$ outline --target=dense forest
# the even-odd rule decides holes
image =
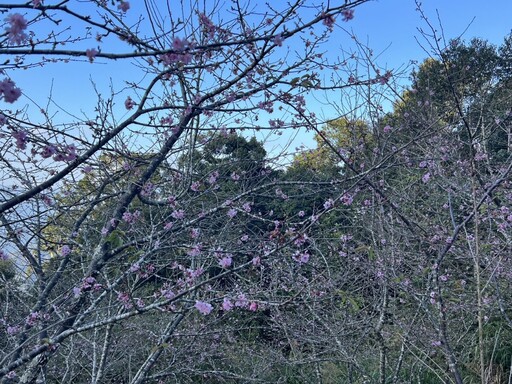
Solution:
[[[209,8],[193,1],[171,10],[145,0],[147,14],[129,25],[130,2],[89,1],[96,13],[83,12],[72,1],[0,5],[6,17],[0,53],[9,58],[1,67],[6,77],[0,85],[0,179],[0,377],[3,383],[494,383],[512,383],[512,33],[497,47],[482,39],[444,41],[432,27],[431,56],[408,72],[406,86],[400,86],[391,70],[377,68],[367,55],[368,73],[357,73],[349,58],[331,62],[321,56],[333,30],[350,21],[361,1],[345,1],[343,6],[298,0],[256,13],[251,2],[232,1]],[[21,70],[63,63],[72,58],[93,66],[102,60],[130,60],[145,75],[139,82],[127,76],[124,88],[105,95],[98,91],[92,115],[52,114],[53,105],[40,109],[41,119],[32,116],[15,81]],[[362,105],[323,122],[308,106],[308,96],[326,89],[344,94]],[[277,153],[271,151],[261,132],[277,136],[300,130],[314,134],[315,147]],[[52,34],[38,35],[37,25],[52,25]],[[103,46],[84,48],[88,38]]]

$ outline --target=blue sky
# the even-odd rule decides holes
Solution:
[[[378,52],[386,49],[381,59],[391,67],[396,67],[410,60],[422,60],[426,58],[426,54],[416,41],[415,37],[424,42],[416,28],[420,27],[427,30],[429,26],[419,17],[414,0],[380,0],[368,2],[357,8],[350,27],[361,40],[368,38],[369,44]],[[440,27],[437,14],[438,12],[446,39],[458,37],[462,34],[463,39],[469,40],[474,37],[479,37],[490,41],[495,44],[500,44],[505,36],[509,34],[512,28],[512,0],[495,0],[486,2],[474,0],[425,0],[422,5],[424,12],[435,27]]]
[[[417,40],[424,43],[418,28],[429,29],[416,10],[415,0],[379,0],[366,3],[356,8],[354,19],[348,22],[339,21],[339,25],[357,36],[360,41],[371,47],[378,56],[376,61],[379,65],[390,69],[404,67],[412,60],[420,62],[426,58],[427,54],[419,45]],[[11,73],[12,77],[28,96],[32,95],[43,107],[49,94],[50,87],[53,83],[53,97],[58,106],[83,118],[82,112],[93,111],[95,94],[91,92],[91,80],[95,82],[103,92],[107,92],[111,78],[117,91],[123,86],[123,79],[138,80],[143,75],[138,71],[131,71],[131,64],[98,60],[93,64],[84,61],[68,64],[57,64],[24,72],[16,71]],[[495,0],[484,6],[482,0],[424,0],[422,7],[426,15],[440,32],[439,16],[445,37],[449,39],[461,36],[467,40],[477,36],[486,40],[499,45],[512,28],[512,0]],[[328,49],[336,52],[337,46],[349,46],[351,42],[348,34],[337,31]],[[327,106],[325,111],[318,111],[328,118],[332,118],[335,112]],[[294,145],[303,139],[309,146],[311,138],[300,135],[295,141]],[[139,5],[137,0],[132,0],[133,6],[130,17],[134,16]],[[58,114],[63,118],[64,112],[59,110]],[[94,47],[96,43],[92,41],[90,45]]]
[[[429,47],[418,28],[430,33],[429,25],[420,17],[415,0],[376,0],[363,4],[355,10],[354,19],[347,23],[340,23],[340,25],[356,35],[359,40],[373,49],[376,57],[376,62],[380,67],[392,69],[406,69],[406,74],[410,73],[411,67],[409,62],[414,61],[420,63],[430,55],[423,49]],[[460,37],[464,40],[468,41],[476,37],[484,39],[496,45],[500,45],[503,41],[504,37],[510,33],[512,28],[512,0],[496,0],[486,2],[485,6],[482,1],[472,0],[425,0],[422,4],[422,10],[439,35],[444,35],[447,42],[451,39]],[[296,137],[289,147],[292,151],[301,144],[310,147],[315,145],[311,135],[303,134]],[[327,106],[318,112],[326,119],[336,118],[337,111]],[[284,146],[284,138],[275,142],[274,152]],[[347,37],[340,40],[334,40],[342,47],[347,41]],[[401,83],[406,86],[408,81],[407,77],[401,79]],[[391,103],[384,102],[384,108],[388,109]]]

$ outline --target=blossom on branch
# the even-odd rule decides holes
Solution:
[[[86,55],[91,63],[93,62],[95,57],[97,56],[98,52],[97,50],[93,48],[94,49],[87,49],[86,51]]]
[[[350,9],[342,11],[343,19],[343,21],[347,22],[348,21],[352,20],[354,17],[354,11],[353,9]]]
[[[124,13],[126,13],[130,8],[130,3],[126,1],[121,1],[119,5],[116,7]]]
[[[7,32],[9,42],[10,42],[16,45],[20,45],[26,42],[28,38],[27,34],[24,32],[27,27],[27,22],[24,17],[24,16],[18,13],[15,13],[8,16],[5,20],[9,25],[5,28],[6,34]]]
[[[0,82],[0,97],[4,96],[3,97],[4,101],[9,103],[13,103],[20,97],[22,93],[20,89],[16,87],[16,84],[11,80],[7,78],[4,79],[4,80]]]
[[[202,301],[196,301],[195,305],[194,306],[201,314],[205,315],[210,314],[213,308],[214,307],[210,304],[206,302]]]

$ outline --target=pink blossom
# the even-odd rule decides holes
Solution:
[[[334,202],[332,198],[328,199],[324,204],[324,208],[327,210],[333,207],[334,206]]]
[[[9,379],[13,379],[17,377],[17,375],[15,371],[9,371],[6,375],[7,378]]]
[[[144,196],[148,196],[152,194],[155,189],[156,188],[154,184],[150,182],[146,182],[148,183],[145,183],[141,191],[141,195]]]
[[[328,15],[324,13],[322,13],[323,20],[322,24],[326,26],[331,30],[333,29],[335,23],[335,19],[332,15]]]
[[[172,48],[177,51],[182,51],[184,50],[190,45],[187,39],[181,39],[178,37],[174,37],[173,40]]]
[[[183,219],[185,217],[185,213],[184,210],[174,210],[171,214],[172,217],[176,219]]]
[[[388,83],[392,76],[392,72],[390,71],[386,71],[386,73],[382,76],[379,79],[379,83],[382,85],[384,85]]]
[[[143,308],[145,307],[145,303],[143,299],[139,298],[137,298],[136,301],[137,308]]]
[[[42,0],[32,0],[33,8],[37,8],[42,5]]]
[[[232,264],[232,257],[229,255],[227,255],[219,260],[219,265],[223,268],[227,268],[231,266]]]
[[[174,196],[169,196],[167,200],[170,206],[175,207],[176,205],[176,197]]]
[[[194,305],[197,310],[202,314],[205,315],[210,314],[213,308],[212,305],[206,302],[202,301],[196,301],[195,305]]]
[[[347,22],[348,21],[353,19],[354,17],[354,11],[353,9],[350,9],[342,11],[343,19],[343,21]]]
[[[165,230],[169,230],[172,229],[172,228],[174,224],[173,222],[169,222],[165,224],[164,227]]]
[[[341,201],[344,205],[349,206],[353,203],[353,196],[351,195],[352,194],[346,193],[341,197]]]
[[[208,36],[211,40],[214,37],[216,29],[217,29],[213,23],[204,13],[200,13],[199,16],[199,20]]]
[[[251,302],[249,306],[249,310],[255,312],[253,311],[257,311],[258,308],[258,304],[257,303],[253,301],[254,302]]]
[[[57,152],[57,148],[53,145],[49,144],[44,147],[41,153],[41,157],[46,158],[52,157]]]
[[[68,256],[71,252],[71,247],[70,249],[69,245],[63,245],[61,248],[60,252],[61,256],[65,257]]]
[[[160,289],[160,294],[164,297],[169,300],[171,300],[175,297],[175,293],[170,289],[167,287],[165,287]]]
[[[234,171],[231,175],[231,179],[235,181],[238,181],[240,178],[240,176],[235,172]]]
[[[196,181],[191,184],[190,189],[195,192],[198,192],[200,187],[200,182]]]
[[[297,246],[301,246],[305,244],[308,240],[309,238],[306,233],[302,234],[301,234],[294,240],[294,244]]]
[[[225,297],[223,300],[222,307],[224,311],[230,311],[233,307],[234,306],[231,300]]]
[[[122,303],[125,309],[129,309],[133,307],[133,305],[127,292],[119,292],[118,295],[117,300],[121,303]]]
[[[3,96],[4,101],[9,103],[13,103],[20,97],[22,93],[20,89],[16,87],[15,83],[11,80],[7,78],[6,78],[1,82],[0,83],[0,97]]]
[[[386,125],[383,129],[384,133],[389,133],[392,129],[392,127],[388,125]]]
[[[218,176],[219,178],[219,173],[218,171],[214,171],[209,177],[208,179],[208,183],[211,185],[215,184],[217,181]]]
[[[130,3],[127,1],[121,1],[121,2],[117,7],[118,9],[125,13],[130,9]]]
[[[189,269],[188,268],[186,272],[191,279],[195,279],[200,276],[204,273],[204,270],[201,268],[199,268],[195,270]]]
[[[162,125],[167,125],[171,126],[172,125],[174,120],[172,116],[167,116],[163,118],[162,117],[160,121]]]
[[[201,253],[201,245],[197,244],[188,251],[188,255],[192,257],[196,257],[200,255]]]
[[[243,242],[244,242],[248,241],[249,237],[247,234],[245,234],[239,239]]]
[[[6,330],[9,335],[13,335],[21,331],[21,327],[19,326],[8,326]]]
[[[25,43],[28,38],[27,34],[24,31],[27,27],[28,24],[23,15],[15,13],[8,16],[5,20],[9,25],[4,29],[8,35],[8,40],[12,43],[18,45]]]
[[[428,180],[429,182],[431,176],[429,172],[425,173],[422,177],[423,184],[424,183],[428,183]]]
[[[237,307],[241,307],[243,308],[247,307],[248,303],[248,301],[245,295],[244,294],[240,294],[235,302],[235,306]]]
[[[80,293],[82,293],[82,289],[81,291],[80,287],[73,287],[73,297],[78,298],[76,297],[80,297]]]
[[[284,40],[282,35],[280,34],[279,34],[275,36],[273,41],[274,43],[275,44],[280,47],[282,46],[283,40]]]
[[[232,217],[236,216],[237,212],[237,210],[233,208],[232,208],[228,210],[227,214],[230,218],[234,218]]]
[[[32,326],[36,324],[37,320],[40,319],[40,315],[39,312],[35,311],[37,312],[32,312],[28,315],[26,319],[26,323],[28,326]]]
[[[67,161],[71,161],[75,160],[77,156],[76,151],[77,150],[75,145],[68,145],[64,147],[63,152],[63,160]]]
[[[133,224],[140,216],[140,211],[135,211],[134,213],[126,212],[123,213],[122,219],[126,222],[130,224]]]
[[[12,135],[16,140],[16,145],[18,149],[22,150],[26,149],[26,145],[28,140],[27,136],[27,132],[23,130],[19,131],[14,131],[12,134]]]
[[[86,49],[86,55],[91,63],[93,62],[95,57],[96,57],[99,52],[95,49],[94,48],[92,49]]]
[[[247,202],[248,203],[244,203],[242,207],[243,207],[243,209],[247,212],[251,212],[251,203]]]
[[[308,262],[310,257],[309,253],[305,252],[296,252],[293,257],[293,259],[301,264],[307,263]]]
[[[132,100],[130,96],[128,96],[124,103],[126,109],[129,110],[130,110],[135,106],[135,102]]]

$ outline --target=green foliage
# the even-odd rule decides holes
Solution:
[[[372,131],[366,122],[362,120],[352,120],[344,117],[335,120],[329,121],[314,138],[317,144],[317,148],[309,151],[304,152],[296,156],[292,168],[303,168],[318,173],[322,173],[329,176],[335,176],[345,168],[344,160],[352,165],[363,163],[365,156],[375,147],[375,141]]]
[[[11,280],[15,277],[16,273],[14,263],[10,260],[0,260],[0,284],[3,284],[3,282]]]

